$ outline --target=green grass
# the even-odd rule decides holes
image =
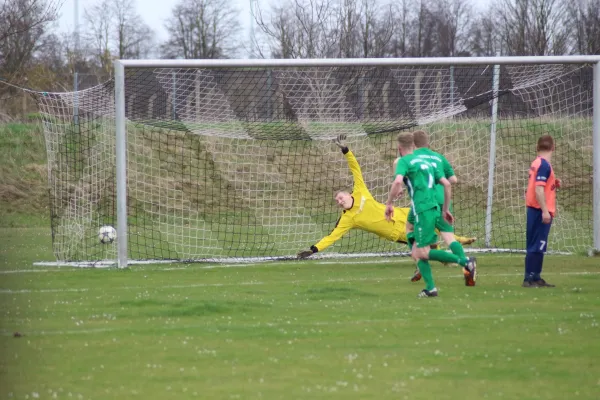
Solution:
[[[41,125],[37,124],[0,124],[0,226],[44,226],[49,224],[48,180],[44,137]]]
[[[408,259],[376,259],[335,262],[313,261],[230,266],[226,268],[208,264],[133,267],[128,270],[111,270],[34,267],[32,261],[51,260],[49,228],[18,229],[0,229],[0,349],[0,399],[53,398],[115,399],[120,398],[161,399],[201,398],[206,399],[558,399],[596,399],[600,388],[600,318],[600,272],[597,259],[574,256],[546,256],[545,278],[558,286],[553,289],[521,289],[522,256],[480,256],[478,286],[465,288],[459,269],[434,265],[440,298],[419,300],[415,296],[422,286],[408,282],[414,267]],[[16,330],[25,336],[13,338]]]

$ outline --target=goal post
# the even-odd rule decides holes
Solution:
[[[457,235],[478,237],[472,252],[523,252],[525,235],[524,196],[528,170],[539,135],[550,132],[558,142],[553,167],[565,183],[558,196],[558,215],[551,233],[551,249],[558,252],[586,252],[600,247],[600,56],[550,56],[546,57],[510,57],[366,59],[116,60],[114,80],[76,94],[80,118],[76,129],[64,118],[74,107],[74,93],[56,93],[39,96],[49,157],[53,242],[56,259],[62,262],[117,263],[120,268],[136,262],[277,260],[291,258],[331,232],[340,214],[332,198],[336,190],[352,190],[352,177],[344,157],[330,140],[343,132],[362,169],[366,185],[376,200],[384,203],[392,177],[392,160],[397,156],[395,138],[401,131],[423,129],[430,134],[432,148],[448,156],[460,180],[453,193]],[[406,254],[407,246],[386,241],[369,232],[353,230],[317,257],[335,257]],[[107,246],[93,239],[99,226],[112,225],[118,230],[116,242]],[[397,205],[408,206],[406,198]]]
[[[123,268],[127,267],[128,261],[128,247],[127,208],[127,141],[125,105],[125,69],[122,62],[117,61],[114,63],[115,89],[115,144],[116,162],[115,160],[117,195],[116,193],[117,213],[117,237],[120,238],[117,242],[117,259],[119,268]]]
[[[592,140],[593,146],[593,207],[593,246],[589,255],[600,254],[600,61],[593,63],[593,136]]]

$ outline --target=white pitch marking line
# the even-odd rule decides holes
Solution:
[[[28,273],[37,273],[58,272],[64,272],[67,270],[61,269],[30,269],[26,270],[0,270],[0,274],[9,274]]]
[[[334,264],[343,264],[341,263],[354,265],[355,264],[379,264],[394,263],[392,264],[398,263],[402,263],[415,262],[411,259],[399,259],[397,260],[384,260],[366,261],[368,260],[362,261],[345,262],[335,261],[322,261],[314,262],[313,264],[323,265]]]
[[[280,281],[265,282],[261,281],[250,281],[234,283],[202,283],[182,285],[176,285],[154,286],[150,288],[154,290],[173,289],[181,289],[211,287],[242,286],[257,286],[273,284],[275,285],[284,284],[314,284],[335,283],[358,282],[374,282],[385,281],[408,280],[406,276],[400,277],[382,277],[348,278],[335,278],[324,280],[302,280]],[[97,288],[50,288],[48,289],[0,289],[0,294],[50,293],[83,292],[90,292]],[[571,272],[545,272],[544,275],[599,275],[600,271],[573,271]],[[479,274],[478,277],[507,277],[522,276],[522,273],[503,273],[499,274]],[[148,286],[125,286],[121,287],[113,287],[108,290],[140,290],[149,289]],[[463,275],[457,274],[458,275],[444,276],[444,278],[459,278],[463,279]],[[106,290],[104,287],[97,290]]]

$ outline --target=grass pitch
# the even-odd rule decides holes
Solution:
[[[133,267],[129,270],[108,270],[32,267],[32,261],[51,260],[48,229],[0,229],[0,349],[0,399],[134,399],[485,399],[597,399],[600,392],[600,271],[598,259],[575,256],[546,256],[545,278],[558,286],[553,289],[521,289],[522,256],[479,256],[479,279],[477,287],[465,287],[459,269],[434,265],[440,298],[416,299],[422,285],[408,282],[414,267],[408,259],[376,259],[335,262],[314,261],[253,265],[182,265]],[[24,336],[13,337],[15,330]]]

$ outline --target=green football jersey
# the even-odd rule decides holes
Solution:
[[[416,214],[435,207],[438,205],[435,186],[443,176],[439,170],[435,168],[428,160],[413,153],[402,157],[397,164],[396,175],[402,175],[410,195],[412,208]]]
[[[428,148],[423,148],[414,149],[413,154],[417,155],[427,160],[431,163],[433,167],[439,170],[443,177],[448,178],[455,175],[455,173],[451,165],[447,159],[442,155]],[[437,183],[436,188],[436,200],[441,206],[444,202],[444,192],[443,185]]]

